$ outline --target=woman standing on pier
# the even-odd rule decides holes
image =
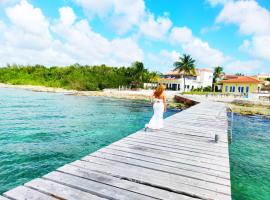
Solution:
[[[145,130],[147,130],[147,128],[154,129],[159,129],[163,128],[163,115],[165,111],[166,113],[166,101],[165,90],[165,86],[161,84],[155,89],[155,90],[151,96],[150,98],[153,103],[153,108],[154,114],[148,124],[145,125]]]

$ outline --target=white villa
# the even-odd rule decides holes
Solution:
[[[186,87],[185,91],[190,91],[193,89],[204,87],[212,86],[213,76],[213,71],[209,69],[198,69],[200,68],[196,69],[196,75],[194,76],[185,76],[185,87]],[[161,79],[160,79],[159,83],[166,85],[167,89],[169,90],[173,90],[184,91],[184,77],[183,79],[184,74],[176,71],[170,71],[172,72],[165,73]]]

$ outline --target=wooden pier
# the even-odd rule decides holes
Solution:
[[[228,122],[225,104],[220,103],[210,102],[203,102],[170,117],[165,120],[165,128],[158,131],[149,131],[145,132],[141,130],[131,135],[93,153],[77,161],[67,164],[44,176],[36,179],[3,194],[0,200],[24,200],[28,199],[49,200],[61,199],[82,200],[110,199],[137,200],[155,199],[174,200],[196,200],[200,199],[209,200],[231,200],[230,175],[227,132],[228,128]],[[215,135],[218,135],[219,141],[215,143]]]

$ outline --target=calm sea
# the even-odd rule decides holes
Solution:
[[[94,151],[126,136],[142,128],[152,115],[152,108],[148,105],[132,101],[111,99],[98,97],[83,97],[67,95],[56,93],[40,93],[17,89],[4,89],[0,88],[0,194],[7,190],[54,170],[60,166],[72,161],[80,158]],[[270,119],[258,116],[251,117],[235,115],[234,119],[233,134],[233,142],[230,146],[231,177],[232,183],[233,200],[270,200]],[[170,110],[165,115],[169,116],[177,112]]]
[[[233,132],[233,142],[230,146],[230,153],[231,175],[232,186],[233,200],[270,200],[270,119],[260,116],[246,116],[234,115]]]
[[[152,107],[148,105],[132,101],[95,97],[75,96],[56,93],[41,93],[17,89],[6,89],[0,88],[0,194],[16,186],[54,170],[59,167],[65,164],[80,158],[128,135],[142,128],[152,115]],[[168,110],[165,116],[170,116],[177,111]]]

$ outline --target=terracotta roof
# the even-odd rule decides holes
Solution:
[[[238,77],[226,80],[220,81],[223,83],[256,83],[258,84],[263,82],[253,77],[245,76],[236,76]]]
[[[234,79],[238,77],[237,75],[227,75],[225,74],[223,78],[227,80],[228,79]]]

